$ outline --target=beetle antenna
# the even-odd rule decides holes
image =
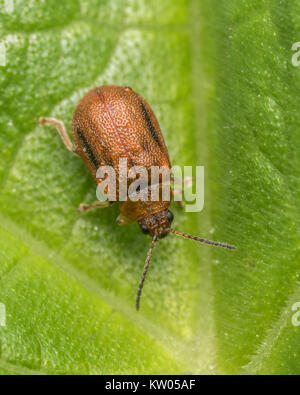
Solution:
[[[231,250],[235,250],[236,248],[235,246],[227,244],[228,243],[222,243],[204,239],[188,234],[176,231],[177,230],[171,229],[170,228],[169,232],[182,237],[196,241],[202,243],[207,244],[218,247],[226,248]]]
[[[155,234],[152,239],[151,245],[147,256],[143,272],[140,282],[137,294],[136,303],[136,307],[137,311],[139,311],[140,305],[140,300],[143,288],[144,282],[146,277],[150,262],[152,254],[155,244],[157,240],[157,236]]]

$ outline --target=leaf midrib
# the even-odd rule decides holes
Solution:
[[[201,37],[200,28],[200,24],[195,21],[202,21],[202,17],[200,1],[192,0],[190,7],[190,23],[191,31],[190,36],[192,60],[192,79],[193,85],[192,89],[194,100],[195,128],[195,133],[194,138],[196,146],[198,159],[199,163],[206,165],[209,161],[207,145],[209,144],[207,125],[207,113],[206,103],[208,92],[208,88],[215,85],[213,80],[209,76],[205,74],[203,67],[201,49],[199,44],[195,38]],[[206,306],[209,305],[206,309],[206,324],[204,330],[199,331],[202,337],[202,341],[206,346],[209,345],[208,350],[202,360],[205,361],[205,366],[199,368],[212,374],[216,369],[216,362],[215,357],[216,351],[214,317],[214,300],[211,265],[212,259],[212,252],[211,248],[201,249],[201,261],[206,277],[204,281],[205,287],[201,287],[202,298],[205,299]],[[211,200],[211,191],[206,187],[205,192],[205,203],[206,209],[196,218],[200,228],[204,224],[206,229],[211,229],[211,225],[212,221],[210,204]],[[201,303],[199,303],[199,316],[201,316]],[[199,252],[199,261],[200,259],[200,250]],[[201,350],[197,350],[202,354]],[[198,364],[202,363],[198,360]],[[207,314],[208,310],[209,316]]]

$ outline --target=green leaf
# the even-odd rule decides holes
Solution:
[[[14,10],[8,13],[3,0],[0,4],[0,41],[6,49],[6,66],[0,66],[0,301],[6,308],[6,327],[0,327],[0,374],[54,374],[249,373],[296,374],[300,372],[299,328],[292,326],[292,306],[300,300],[299,264],[300,148],[298,97],[300,70],[292,65],[292,44],[298,41],[300,7],[298,1],[244,0],[116,0],[14,1]],[[80,216],[76,210],[80,203],[94,201],[95,186],[83,163],[67,151],[53,128],[36,126],[40,116],[52,116],[63,120],[70,130],[72,115],[78,101],[90,88],[111,83],[130,86],[149,101],[160,121],[173,165],[204,165],[206,171],[205,210],[197,214],[184,213],[174,206],[176,229],[235,244],[239,249],[234,252],[201,245],[170,236],[158,243],[144,290],[140,314],[135,311],[135,294],[150,241],[139,230],[136,224],[125,227],[115,225],[118,206]]]

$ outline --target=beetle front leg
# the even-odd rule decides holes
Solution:
[[[188,176],[186,177],[182,180],[182,186],[185,187],[190,187],[192,186],[194,181],[195,181],[195,178]],[[174,184],[180,180],[178,179],[172,175],[171,176],[171,180]]]
[[[100,208],[105,208],[110,206],[115,203],[113,202],[107,201],[103,202],[99,201],[95,201],[95,202],[89,205],[84,203],[79,206],[78,211],[82,213],[85,212],[87,212],[93,209]]]
[[[172,189],[172,194],[174,199],[175,195],[179,195],[179,193],[182,197],[182,190],[180,189]],[[185,207],[185,204],[183,200],[177,200],[175,201],[178,206],[182,209]]]
[[[71,140],[67,132],[64,123],[61,121],[53,118],[49,118],[41,117],[38,123],[40,125],[52,125],[56,127],[61,137],[64,144],[68,150],[77,155],[76,150],[76,149]]]
[[[193,184],[193,182],[195,179],[191,177],[185,177],[182,181],[182,186],[185,187],[190,188]],[[184,191],[180,188],[177,188],[173,187],[172,190],[173,199],[176,195],[178,195],[182,196],[183,192]],[[184,208],[185,207],[185,203],[181,200],[176,200],[176,202],[180,208]],[[172,174],[171,179],[171,180],[175,185],[176,181],[176,176],[175,178]]]

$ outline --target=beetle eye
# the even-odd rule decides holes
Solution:
[[[142,233],[147,234],[151,233],[150,232],[148,228],[146,228],[148,227],[144,225],[140,225],[140,230],[141,228]]]
[[[174,216],[172,212],[170,211],[168,211],[167,214],[167,218],[170,224],[173,222],[174,218]]]

